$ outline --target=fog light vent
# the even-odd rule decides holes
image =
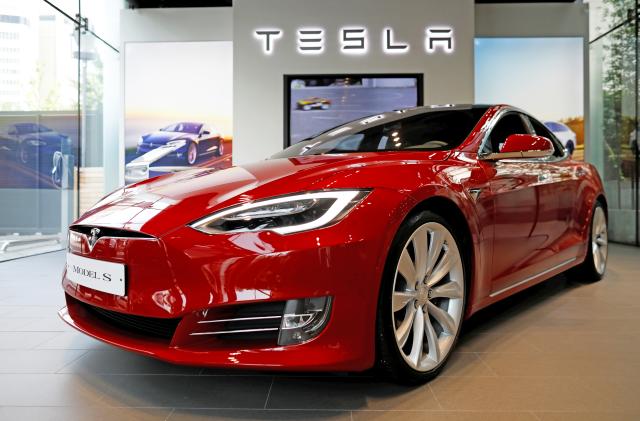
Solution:
[[[282,319],[278,341],[278,345],[289,345],[302,343],[313,338],[319,334],[328,322],[331,310],[332,297],[327,296],[323,297],[311,298],[287,301],[285,307]]]

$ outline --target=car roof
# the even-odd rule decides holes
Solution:
[[[318,133],[304,140],[308,140],[314,138],[330,133],[342,133],[347,134],[351,132],[356,132],[368,128],[384,125],[405,119],[411,117],[434,112],[450,111],[473,110],[480,110],[483,114],[492,108],[502,106],[478,104],[446,104],[442,105],[432,105],[407,108],[376,114],[359,118],[328,129],[320,133]],[[353,126],[358,123],[358,127]]]

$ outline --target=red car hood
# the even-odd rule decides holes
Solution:
[[[263,198],[316,189],[331,188],[336,177],[344,177],[347,172],[360,171],[364,168],[380,168],[380,177],[370,177],[365,185],[349,185],[349,187],[376,187],[374,180],[388,178],[392,171],[389,167],[416,160],[416,152],[385,152],[375,153],[307,156],[284,159],[273,159],[222,170],[202,168],[184,171],[145,181],[117,191],[103,199],[74,223],[78,224],[140,231],[155,236],[159,236],[220,209],[235,204]],[[448,158],[450,151],[429,152],[428,161],[440,161]]]

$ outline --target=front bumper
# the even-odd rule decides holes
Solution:
[[[285,236],[269,232],[226,235],[207,235],[187,227],[182,227],[160,238],[144,239],[120,238],[102,238],[90,253],[85,245],[72,244],[72,252],[88,257],[127,264],[127,296],[119,297],[78,286],[64,276],[63,283],[68,305],[59,312],[62,319],[80,331],[110,344],[177,364],[217,367],[235,367],[288,370],[361,371],[372,367],[375,357],[375,324],[379,284],[387,248],[388,220],[383,220],[385,213],[367,205],[356,220],[349,215],[337,225],[314,231]],[[191,335],[198,329],[198,320],[207,312],[223,312],[259,303],[283,303],[289,300],[323,296],[333,297],[329,322],[317,337],[298,345],[279,346],[275,338],[221,338]],[[123,314],[178,321],[176,331],[165,339],[130,331],[106,322],[87,310],[87,305]],[[385,226],[385,230],[371,230],[372,226]]]

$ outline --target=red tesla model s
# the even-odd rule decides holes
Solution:
[[[604,275],[607,255],[607,205],[600,178],[592,165],[571,160],[556,137],[536,119],[513,106],[461,106],[422,107],[390,112],[353,121],[303,141],[264,161],[223,170],[195,169],[151,179],[119,190],[104,198],[70,227],[66,270],[62,281],[68,305],[59,312],[64,320],[82,332],[119,347],[175,363],[207,366],[292,370],[362,371],[376,365],[400,382],[417,383],[436,376],[451,355],[464,320],[483,307],[567,270],[577,280],[596,281]]]

